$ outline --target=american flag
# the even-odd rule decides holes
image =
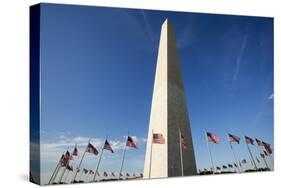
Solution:
[[[108,176],[107,172],[104,172],[103,176],[107,177]]]
[[[228,133],[229,141],[232,142],[237,142],[239,145],[240,139],[241,138],[232,134]]]
[[[130,147],[137,148],[137,143],[136,142],[132,137],[128,136],[126,144],[126,146]]]
[[[185,150],[187,147],[187,142],[185,138],[184,137],[180,131],[180,133],[181,139],[180,137],[182,146]]]
[[[259,164],[260,162],[260,161],[256,155],[256,160]]]
[[[67,170],[74,172],[73,171],[73,167],[68,165],[66,166]]]
[[[63,159],[61,161],[61,166],[65,167],[69,162],[69,161],[71,158],[71,156],[69,151],[65,151],[67,152],[65,153]]]
[[[242,164],[246,164],[247,163],[246,159],[243,159],[241,162]]]
[[[64,155],[63,153],[59,161],[60,165],[63,166],[63,163]]]
[[[245,136],[245,140],[247,144],[251,144],[254,145],[254,139],[251,138],[247,136]]]
[[[99,152],[98,151],[91,143],[88,143],[88,148],[87,146],[86,152],[94,154],[94,155],[98,155]]]
[[[262,142],[263,145],[265,149],[268,154],[272,154],[272,152],[271,145],[265,142]]]
[[[103,150],[104,149],[111,151],[113,154],[114,152],[108,141],[106,140],[104,144]]]
[[[72,156],[74,156],[79,157],[79,153],[77,148],[76,145],[73,151]]]
[[[153,133],[153,141],[152,142],[156,144],[165,144],[165,140],[162,134],[158,133]]]
[[[270,154],[265,150],[263,150],[265,156],[269,156]]]
[[[256,143],[257,141],[258,146],[263,146],[263,145],[262,141],[261,141],[256,138],[255,137]]]
[[[217,144],[220,144],[220,141],[217,135],[213,134],[214,133],[207,132],[206,135],[207,133],[207,137],[209,142],[213,142]]]
[[[88,170],[84,168],[83,167],[83,171],[86,175],[88,172]]]

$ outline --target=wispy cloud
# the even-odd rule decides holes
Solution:
[[[239,53],[236,59],[235,69],[234,73],[232,77],[232,82],[235,82],[238,78],[238,77],[240,70],[241,60],[245,50],[247,43],[248,37],[247,33],[244,37],[243,41],[242,41]]]
[[[141,10],[141,14],[142,14],[145,25],[146,32],[147,32],[149,37],[150,37],[151,42],[154,43],[154,38],[151,26],[150,25],[148,20],[147,15],[144,10]]]
[[[190,17],[189,19],[185,20],[185,26],[183,30],[175,31],[177,32],[176,36],[177,40],[177,48],[180,49],[193,43],[196,38],[196,18],[192,17],[192,18]]]
[[[274,98],[274,93],[273,93],[266,98],[269,100],[273,100]]]
[[[87,145],[89,141],[98,149],[102,148],[105,140],[104,138],[92,138],[81,136],[71,137],[63,135],[61,135],[54,139],[50,142],[41,142],[41,151],[45,160],[54,161],[56,161],[58,157],[57,156],[61,155],[64,151],[68,149],[68,150],[72,151],[73,147],[74,148],[76,144],[78,148],[78,150],[84,150],[84,149]],[[114,151],[117,152],[123,149],[124,148],[125,140],[123,139],[108,139],[109,142]],[[132,136],[137,142],[139,146],[146,144],[146,138],[134,136]]]

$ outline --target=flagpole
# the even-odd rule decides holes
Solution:
[[[62,180],[66,170],[66,167],[65,167],[59,179],[58,183],[60,183]],[[67,165],[68,165],[68,164],[67,163]]]
[[[104,148],[103,146],[98,162],[95,170],[96,171],[98,171],[101,160],[103,154]],[[93,181],[94,183],[96,176],[96,172],[94,175]],[[107,140],[107,135],[106,138],[105,140]]]
[[[80,169],[80,173],[81,173],[78,179],[78,182],[82,180],[81,179],[83,175],[84,171],[83,170],[81,171]]]
[[[243,168],[243,163],[240,162],[241,166],[240,165],[241,168],[242,173],[244,171]]]
[[[54,176],[56,173],[58,169],[62,159],[62,156],[61,156],[59,161],[58,162],[58,163],[53,173],[52,174],[52,175],[48,183],[49,186],[50,184],[51,183],[53,178],[54,178]]]
[[[81,172],[81,169],[80,168],[83,160],[89,144],[90,143],[90,139],[89,138],[88,145],[87,144],[86,148],[79,163],[78,167],[76,169],[75,176],[74,174],[73,183],[75,180],[78,172],[78,168]]]
[[[269,169],[269,167],[265,159],[265,154],[264,157],[262,157],[266,166],[267,169]]]
[[[235,154],[234,150],[231,143],[228,138],[228,134],[227,136],[227,139],[230,145],[230,147],[232,151],[234,158],[237,164],[237,167],[239,174],[241,172],[239,166],[238,165],[241,163],[238,164],[237,158]],[[240,165],[240,167],[241,167],[241,166]]]
[[[181,166],[181,173],[183,177],[184,175],[183,167],[183,163],[182,148],[182,143],[181,132],[179,128],[179,138],[180,152]]]
[[[265,159],[265,155],[262,148],[261,147],[257,142],[257,145],[260,151],[260,153],[264,155],[264,158],[263,159],[267,169],[270,169]]]
[[[120,180],[120,174],[122,173],[124,162],[126,152],[127,142],[129,136],[129,132],[128,135],[126,138],[125,146],[124,149],[122,161],[119,175],[118,179]]]
[[[61,165],[60,165],[54,176],[54,177],[51,182],[51,184],[54,182],[57,177],[58,174],[61,168]]]
[[[57,177],[58,173],[60,170],[62,166],[63,165],[60,165],[51,183],[52,184],[55,180]],[[64,158],[66,153],[66,151],[64,154]],[[62,161],[64,159],[63,157]],[[67,150],[68,152],[68,147]]]
[[[268,156],[270,159],[272,166],[273,170],[274,168],[274,163],[271,156],[273,154],[269,154],[269,156]]]
[[[69,164],[70,159],[71,161],[72,155],[71,153],[69,157],[70,157],[68,160],[63,172],[58,182],[59,184],[62,180],[64,175],[66,170],[67,170],[67,167]],[[67,149],[68,152],[69,148],[69,146]]]
[[[211,152],[209,145],[207,134],[207,131],[205,131],[205,135],[206,139],[207,147],[209,151],[209,154],[212,166],[213,170],[213,175],[215,173],[214,170],[215,172],[213,160]]]
[[[152,159],[152,155],[153,141],[153,128],[152,130],[151,139],[152,137],[151,142],[150,154],[150,158],[149,171],[149,180],[151,177],[151,171]]]
[[[254,165],[256,170],[257,170],[257,166],[252,155],[252,153],[247,142],[245,138],[245,135],[244,138],[249,154],[251,159]]]
[[[65,181],[66,184],[67,182],[67,180],[69,173],[70,170],[69,169],[67,173],[64,181]]]

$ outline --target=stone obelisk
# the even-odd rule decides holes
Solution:
[[[160,40],[154,86],[151,110],[147,142],[144,170],[144,178],[159,178],[166,177],[194,175],[197,173],[192,141],[192,136],[191,132],[186,99],[185,96],[184,87],[180,71],[179,58],[177,53],[175,35],[173,27],[170,21],[166,19],[162,26]],[[152,144],[153,134],[163,134],[165,142],[164,144]],[[180,132],[186,142],[186,148],[182,148]]]

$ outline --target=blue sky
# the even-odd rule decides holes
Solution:
[[[139,150],[129,149],[125,164],[125,171],[142,172],[143,166],[153,87],[161,25],[167,17],[174,25],[181,66],[182,75],[187,99],[197,166],[199,168],[210,167],[204,134],[206,130],[217,134],[221,138],[222,144],[216,145],[210,143],[215,165],[220,165],[234,161],[226,137],[227,132],[240,136],[246,135],[259,138],[273,144],[273,18],[184,13],[159,11],[77,6],[68,6],[49,4],[43,4],[41,15],[41,69],[42,113],[41,120],[42,168],[45,179],[49,177],[61,152],[69,146],[71,151],[75,143],[80,143],[80,151],[88,138],[95,138],[93,144],[99,148],[102,144],[101,140],[108,136],[117,151],[114,155],[107,153],[101,168],[110,171],[118,171],[120,167],[123,145],[125,140],[124,136],[129,132],[131,136],[136,136],[140,145]],[[240,145],[234,145],[238,158],[250,159],[243,141]],[[88,159],[84,165],[88,168],[95,168],[97,157],[87,155]],[[258,147],[251,147],[254,155],[258,155]]]

